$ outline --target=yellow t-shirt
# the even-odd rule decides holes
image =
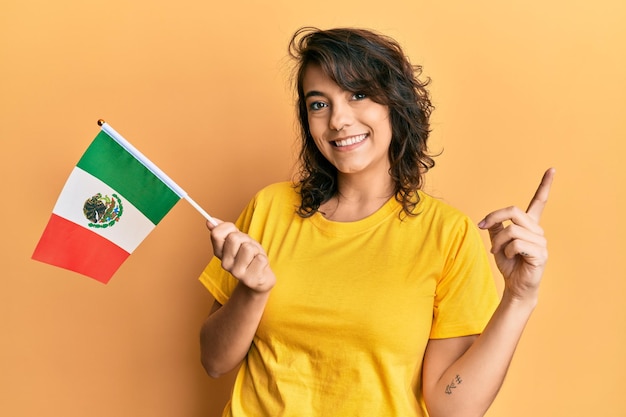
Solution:
[[[289,183],[278,183],[261,190],[249,204],[236,223],[238,227],[261,243],[266,251],[277,279],[248,354],[238,373],[231,400],[223,416],[245,417],[410,416],[427,416],[421,393],[421,369],[425,348],[429,338],[448,338],[480,333],[496,307],[497,296],[485,250],[476,227],[459,211],[421,192],[417,216],[399,216],[401,207],[394,197],[370,217],[354,222],[332,222],[318,214],[304,220],[295,212],[300,197]],[[199,278],[220,304],[225,304],[238,281],[220,267],[220,261],[214,258]]]

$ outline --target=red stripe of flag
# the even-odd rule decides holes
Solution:
[[[53,213],[32,256],[33,259],[71,270],[95,279],[106,284],[112,276],[130,254],[110,241],[91,231]]]

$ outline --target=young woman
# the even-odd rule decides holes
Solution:
[[[308,27],[295,33],[289,48],[298,65],[295,79],[302,136],[300,177],[296,183],[272,184],[259,192],[235,222],[209,226],[215,256],[200,278],[217,300],[201,331],[202,362],[209,375],[217,377],[241,365],[231,399],[223,416],[375,416],[483,416],[498,392],[520,336],[537,301],[538,287],[547,257],[546,242],[538,222],[555,172],[548,169],[527,211],[512,207],[491,212],[477,226],[489,230],[496,262],[505,279],[505,291],[498,302],[486,253],[477,229],[464,214],[422,192],[423,176],[434,164],[427,147],[431,106],[426,86],[394,40],[367,30],[351,29],[316,30]]]

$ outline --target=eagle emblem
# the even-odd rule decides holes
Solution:
[[[88,226],[96,228],[104,228],[113,226],[118,222],[122,215],[123,207],[121,199],[114,193],[111,197],[98,193],[86,200],[83,207],[83,212],[87,220],[89,220]]]

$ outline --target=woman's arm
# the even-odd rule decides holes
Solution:
[[[208,374],[212,377],[218,377],[237,367],[247,354],[260,321],[271,290],[275,283],[275,277],[269,266],[267,256],[259,243],[240,231],[231,223],[223,223],[213,226],[207,223],[211,236],[214,254],[221,260],[222,267],[240,281],[228,301],[223,307],[215,301],[210,315],[205,321],[201,329],[200,341],[201,347],[201,361]]]
[[[551,168],[545,174],[526,212],[514,207],[493,211],[478,226],[489,231],[496,263],[505,280],[505,287],[501,302],[481,335],[446,339],[430,339],[425,353],[423,371],[423,392],[425,401],[431,417],[446,416],[483,416],[493,401],[502,384],[517,345],[525,327],[537,303],[539,286],[548,255],[543,231],[539,225],[539,220],[546,203],[555,171]],[[503,222],[511,222],[506,227]]]
[[[447,416],[483,416],[495,398],[502,384],[520,337],[534,307],[532,303],[525,305],[516,301],[505,300],[505,296],[481,335],[446,339],[430,339],[425,354],[423,372],[423,393],[430,417]]]

